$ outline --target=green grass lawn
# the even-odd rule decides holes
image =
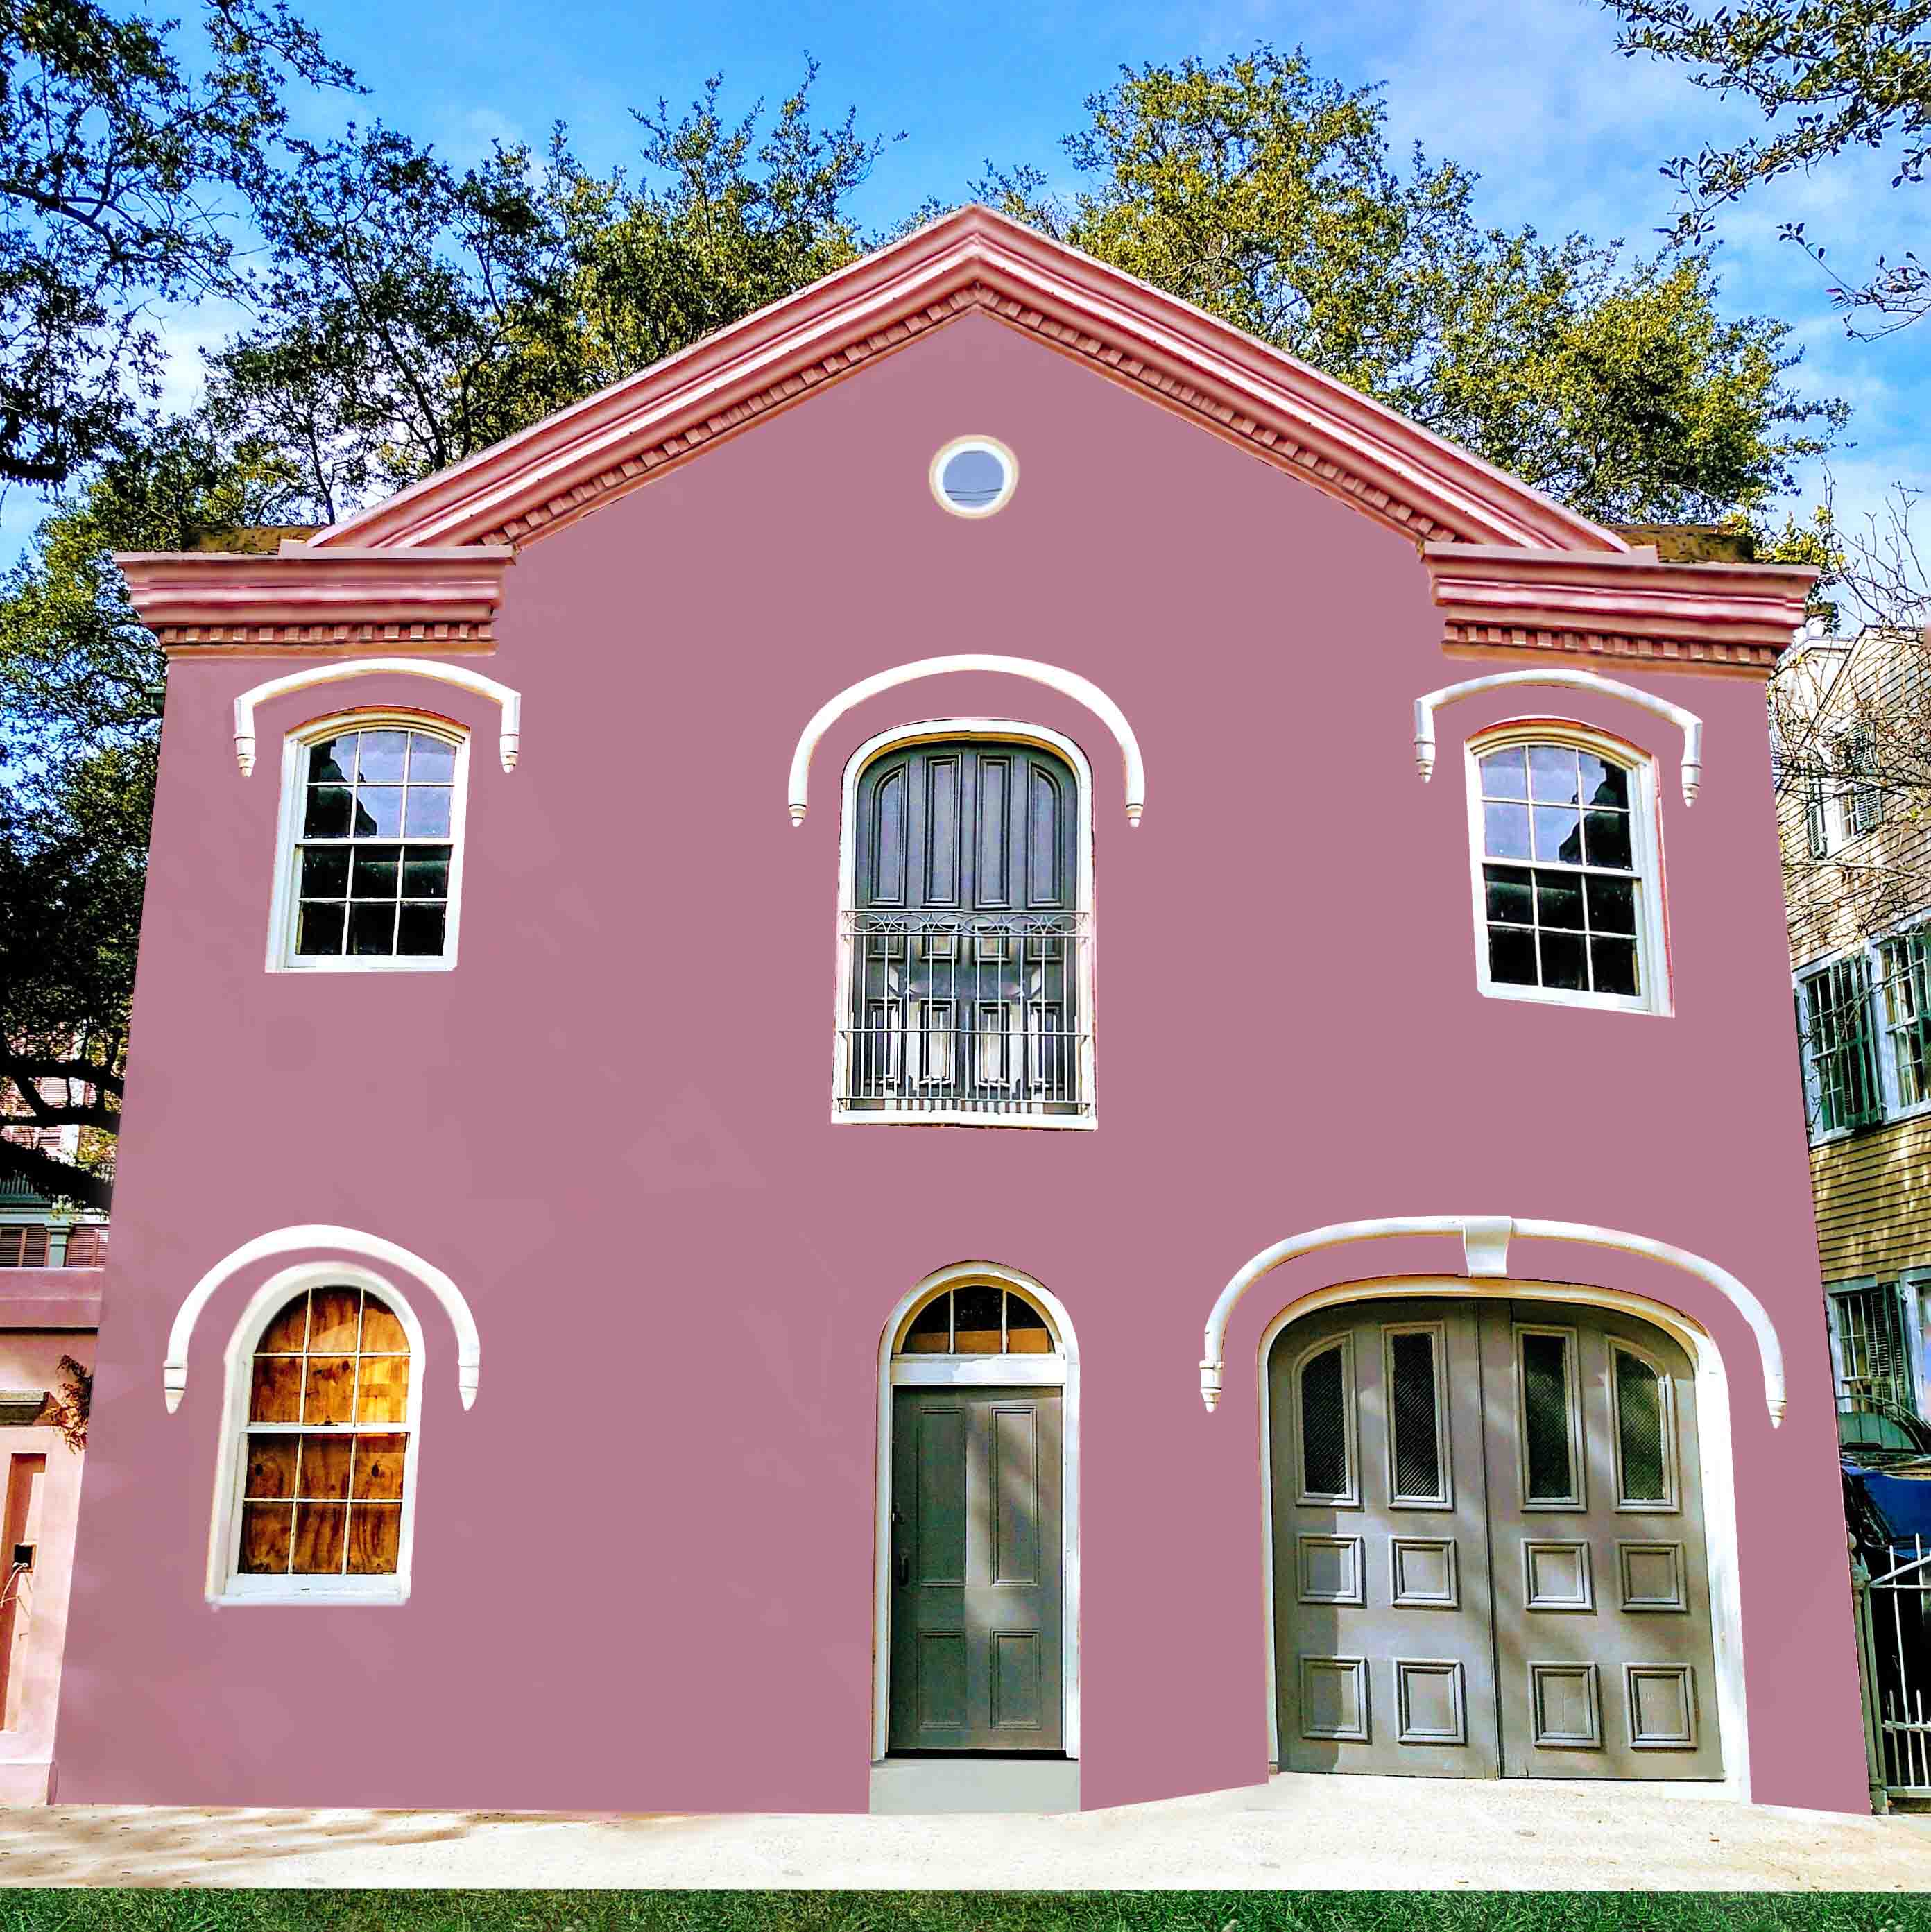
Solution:
[[[1931,1932],[1931,1899],[1897,1894],[1492,1894],[724,1892],[49,1890],[0,1893],[0,1932],[679,1932],[717,1928],[719,1932]]]

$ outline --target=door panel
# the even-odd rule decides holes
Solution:
[[[893,1390],[890,1750],[1059,1750],[1062,1748],[1061,1392],[1057,1389],[904,1388]]]
[[[1492,1777],[1498,1767],[1479,1401],[1450,1401],[1450,1392],[1474,1389],[1480,1373],[1477,1331],[1471,1306],[1447,1299],[1360,1304],[1316,1314],[1282,1330],[1269,1360],[1280,1765],[1282,1768]]]
[[[1418,1298],[1354,1304],[1314,1314],[1282,1330],[1267,1362],[1277,1708],[1281,1768],[1453,1775],[1714,1778],[1722,1775],[1693,1369],[1681,1348],[1648,1324],[1585,1306]]]
[[[1701,1499],[1693,1370],[1680,1346],[1650,1324],[1594,1308],[1495,1301],[1481,1304],[1483,1374],[1504,1775],[1572,1778],[1715,1779],[1723,1775]]]

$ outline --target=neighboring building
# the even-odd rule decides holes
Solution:
[[[1780,816],[1798,1024],[1810,1134],[1812,1176],[1843,1446],[1858,1453],[1931,1450],[1931,1368],[1925,1345],[1926,1294],[1931,1291],[1931,830],[1920,788],[1899,782],[1921,754],[1910,748],[1931,718],[1926,698],[1931,656],[1919,634],[1870,628],[1851,638],[1806,634],[1786,656],[1775,684],[1786,773]]]
[[[1112,1804],[1309,1769],[1720,1780],[1769,1802],[1860,1810],[1867,1802],[1829,1375],[1788,1002],[1763,682],[1801,616],[1808,572],[1659,559],[1223,323],[981,209],[962,211],[379,506],[273,554],[124,558],[133,597],[172,657],[58,1790],[73,1802],[688,1810]]]
[[[100,1268],[104,1265],[108,1240],[108,1217],[104,1212],[55,1203],[22,1181],[0,1174],[0,1268]],[[79,1130],[70,1127],[0,1129],[0,1137],[29,1144],[43,1151],[72,1160],[77,1154]]]

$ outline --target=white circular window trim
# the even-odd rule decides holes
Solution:
[[[928,479],[932,494],[941,508],[951,514],[969,519],[984,518],[995,514],[1010,500],[1018,480],[1018,464],[1012,450],[998,440],[982,435],[967,435],[947,442],[936,454],[929,468]],[[1000,464],[1005,474],[997,495],[985,505],[967,506],[955,503],[946,494],[943,481],[945,468],[956,456],[969,452],[982,452],[990,454]]]

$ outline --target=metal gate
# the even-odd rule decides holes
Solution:
[[[1882,1815],[1892,1797],[1931,1800],[1931,1549],[1920,1536],[1894,1544],[1879,1560],[1884,1567],[1873,1574],[1853,1541],[1850,1564],[1873,1810]]]

